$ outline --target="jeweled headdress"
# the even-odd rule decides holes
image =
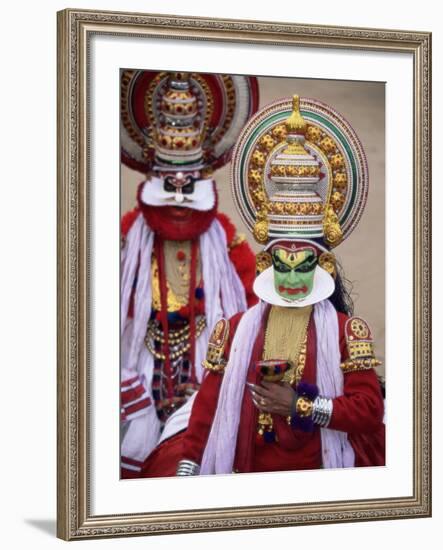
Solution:
[[[234,143],[249,117],[256,111],[258,104],[258,87],[255,77],[193,73],[125,70],[121,76],[121,151],[122,161],[129,166],[145,173],[153,169],[168,170],[194,170],[204,168],[217,169],[229,161]]]
[[[291,99],[280,100],[263,108],[250,119],[241,133],[234,149],[231,173],[231,182],[235,201],[244,221],[254,234],[255,239],[264,245],[271,239],[303,238],[320,240],[329,248],[334,247],[350,234],[360,219],[366,202],[368,187],[368,170],[363,148],[355,132],[346,120],[332,108],[316,100],[295,96]]]

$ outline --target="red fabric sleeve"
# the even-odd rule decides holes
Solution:
[[[223,378],[223,374],[208,371],[207,370],[194,402],[188,426],[183,439],[183,448],[182,459],[188,459],[200,464],[209,434],[210,430],[217,406],[219,392]],[[230,348],[237,326],[243,314],[239,313],[229,320],[230,328],[229,336],[224,353],[225,360],[229,357]]]
[[[235,245],[236,228],[227,215],[221,213],[217,213],[217,218],[225,230],[229,252],[229,256],[245,289],[248,308],[259,302],[252,289],[256,274],[256,266],[255,255],[247,241],[243,241]]]
[[[127,212],[122,216],[121,221],[121,233],[123,237],[126,237],[129,231],[138,215],[140,211],[139,208],[135,208],[132,210]]]
[[[333,400],[333,411],[329,428],[353,434],[372,433],[380,429],[383,422],[384,406],[379,382],[374,369],[344,373],[344,390],[343,395]],[[341,313],[338,313],[340,340],[341,361],[345,361],[348,357],[348,353],[344,331],[344,325],[349,317]]]
[[[182,459],[188,459],[200,464],[209,434],[218,401],[218,396],[223,377],[220,373],[208,372],[203,381],[194,402],[190,419],[183,441]]]
[[[344,395],[333,400],[333,411],[330,423],[329,428],[346,432],[350,434],[355,433],[370,433],[379,429],[383,420],[384,410],[383,401],[378,380],[375,371],[371,370],[348,373],[344,375]]]
[[[239,244],[232,247],[229,252],[229,256],[242,282],[245,289],[247,304],[249,308],[256,304],[258,302],[258,298],[253,291],[253,285],[256,274],[256,266],[255,255],[247,242],[244,241]]]
[[[145,461],[141,472],[136,477],[150,478],[175,476],[179,460],[182,458],[182,449],[185,432],[182,431],[164,441],[155,448]]]

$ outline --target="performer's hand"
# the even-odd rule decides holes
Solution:
[[[294,391],[290,384],[286,382],[268,382],[264,381],[259,385],[247,383],[251,393],[254,404],[260,411],[285,416],[289,416],[291,413],[292,405],[294,397]]]

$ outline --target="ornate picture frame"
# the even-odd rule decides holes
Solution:
[[[136,14],[69,9],[58,13],[58,354],[58,536],[66,540],[91,538],[256,528],[341,522],[427,517],[431,514],[431,196],[431,33],[338,27],[141,14]],[[213,44],[246,44],[269,46],[317,48],[319,52],[340,50],[386,54],[407,54],[413,58],[413,153],[410,161],[413,166],[412,231],[409,244],[413,251],[413,295],[410,299],[413,320],[412,349],[412,401],[413,441],[411,478],[412,493],[404,496],[305,503],[290,503],[247,506],[145,511],[141,509],[134,513],[96,514],[92,512],[90,443],[91,439],[91,327],[95,320],[91,312],[91,235],[94,210],[91,198],[90,134],[91,124],[90,100],[91,42],[96,35],[141,40],[181,40],[198,42],[204,47]]]

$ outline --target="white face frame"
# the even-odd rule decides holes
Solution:
[[[212,179],[196,179],[193,183],[193,187],[192,192],[186,192],[187,177],[190,173],[180,172],[181,177],[178,177],[178,173],[173,173],[169,172],[151,176],[145,181],[141,194],[141,201],[145,204],[152,206],[170,206],[188,208],[201,211],[208,211],[212,209],[216,202],[216,195],[214,183]],[[171,183],[172,190],[165,190],[165,179],[174,177],[176,183]]]

